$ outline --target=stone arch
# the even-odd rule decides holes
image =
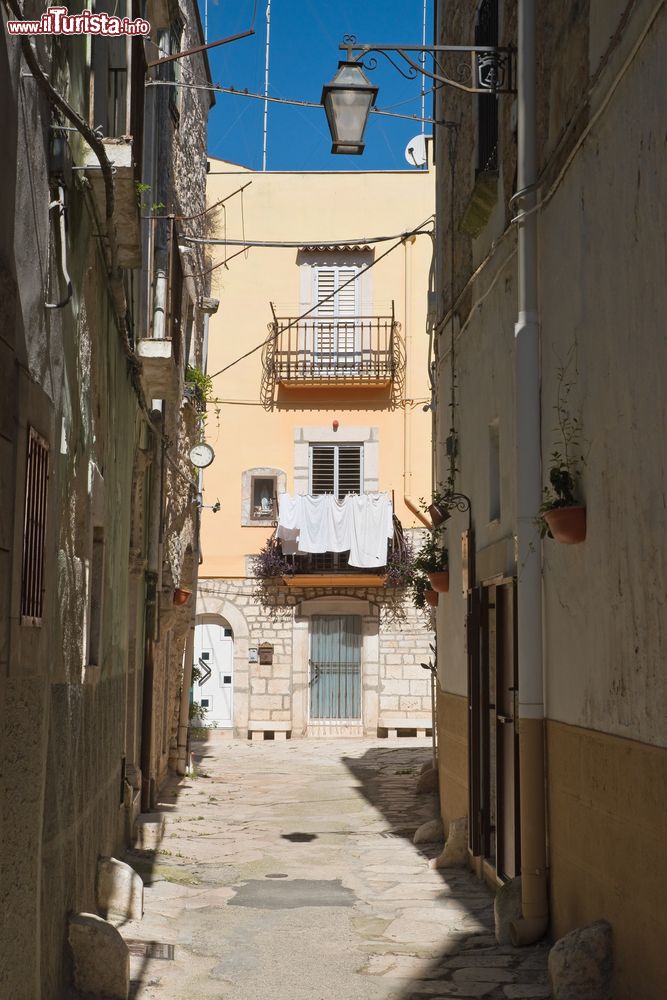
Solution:
[[[250,629],[242,609],[236,605],[224,594],[217,594],[210,591],[204,592],[200,591],[198,595],[198,606],[200,610],[196,617],[196,624],[202,624],[206,622],[225,622],[232,631],[234,643],[234,685],[233,696],[234,714],[233,727],[235,736],[244,735],[247,731],[249,715],[249,672],[248,653]]]

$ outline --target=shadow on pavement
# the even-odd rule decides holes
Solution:
[[[170,773],[158,795],[158,801],[151,813],[157,818],[161,815],[165,816],[176,811],[178,798],[182,791],[192,787],[192,780],[206,779],[206,766],[200,762],[215,755],[204,752],[211,747],[211,733],[215,730],[210,730],[201,739],[193,740],[191,746],[191,771],[186,777]],[[140,875],[145,887],[149,887],[159,881],[182,878],[183,868],[182,859],[178,858],[178,864],[170,865],[171,853],[160,845],[151,850],[127,848],[121,858]],[[147,980],[148,962],[155,959],[174,960],[174,946],[166,943],[127,936],[126,940],[131,956],[131,974],[129,1000],[134,1000],[144,987],[151,985]],[[123,928],[127,921],[116,924],[124,938]],[[169,870],[172,866],[174,871],[170,878]]]
[[[442,944],[434,943],[435,957],[419,962],[417,946],[412,956],[397,949],[395,968],[383,947],[369,960],[368,974],[374,974],[372,959],[376,959],[375,974],[392,976],[403,984],[390,994],[396,1000],[433,1000],[457,997],[482,997],[494,1000],[521,998],[536,1000],[550,995],[546,987],[547,945],[523,949],[496,945],[492,893],[471,871],[462,866],[437,871],[443,890],[434,898],[442,905],[444,918],[450,905],[457,918],[443,933]],[[362,757],[342,757],[343,762],[359,783],[359,789],[368,802],[385,817],[389,828],[379,836],[399,837],[411,843],[420,824],[440,816],[437,793],[417,794],[416,785],[422,766],[432,759],[429,747],[379,747],[368,750]],[[442,843],[414,845],[413,850],[424,859],[424,867],[442,851]],[[419,971],[408,974],[410,959],[419,965]],[[424,904],[428,905],[434,897],[424,893]],[[395,916],[399,916],[401,902],[397,899]]]

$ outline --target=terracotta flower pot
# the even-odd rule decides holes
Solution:
[[[427,574],[433,590],[440,593],[447,593],[449,590],[449,570],[436,572]]]
[[[439,598],[439,594],[434,590],[426,590],[424,595],[426,601],[430,606],[435,607],[438,605]]]
[[[555,508],[545,512],[543,516],[553,536],[557,541],[568,544],[576,544],[584,541],[586,534],[586,508],[582,506],[571,506]]]
[[[191,595],[191,591],[179,588],[175,588],[173,596],[173,604],[177,606],[181,606],[185,605],[188,601]]]
[[[448,512],[445,511],[438,505],[434,503],[428,506],[428,511],[433,527],[436,528],[446,520]]]

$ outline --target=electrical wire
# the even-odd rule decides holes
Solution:
[[[209,85],[185,83],[179,81],[151,80],[146,82],[145,87],[162,86],[169,86],[185,88],[245,97],[253,99],[286,105],[323,110],[323,105],[319,103],[280,97],[267,97],[244,90],[213,84]],[[448,124],[444,122],[438,122],[431,118],[421,116],[415,113],[411,115],[397,113],[387,109],[371,108],[369,114],[375,116],[382,116],[430,124]],[[396,107],[409,103],[417,98],[415,97],[391,106]]]
[[[225,240],[203,237],[194,237],[183,235],[183,239],[195,244],[230,246],[243,246],[263,248],[272,248],[299,249],[305,246],[355,246],[373,244],[398,240],[402,242],[411,236],[433,231],[424,228],[434,217],[430,216],[415,229],[397,234],[349,239],[303,239],[299,241],[273,241],[243,240],[235,239]]]
[[[336,290],[321,300],[292,321],[280,331],[285,332],[314,312],[324,303],[330,300],[344,288],[359,278],[405,242],[410,236],[427,235],[434,239],[434,230],[421,228],[429,222],[430,218],[421,223],[418,228],[409,233],[404,234],[389,248],[364,268],[345,282]],[[214,378],[224,373],[245,359],[263,348],[267,344],[277,337],[277,330],[248,351],[210,376]]]

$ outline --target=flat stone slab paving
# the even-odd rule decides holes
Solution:
[[[415,792],[421,766],[429,757],[429,747],[422,739],[262,741],[224,741],[213,739],[194,746],[195,775],[168,785],[156,810],[165,817],[164,837],[156,850],[130,851],[124,859],[141,875],[145,885],[145,914],[141,921],[116,922],[122,935],[131,943],[131,997],[140,1000],[421,1000],[453,997],[539,1000],[547,997],[547,944],[521,949],[494,944],[492,893],[466,869],[430,870],[428,861],[439,853],[439,845],[412,845],[415,828],[438,814],[436,797]]]

